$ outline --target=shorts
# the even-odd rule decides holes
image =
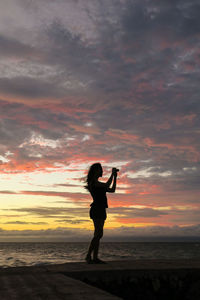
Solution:
[[[106,220],[107,216],[106,212],[106,208],[102,207],[91,207],[90,210],[89,214],[91,219],[101,219]]]

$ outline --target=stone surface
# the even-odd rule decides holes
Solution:
[[[182,260],[150,260],[135,261],[113,261],[106,264],[98,265],[89,265],[84,262],[77,263],[68,263],[60,265],[48,265],[37,267],[18,267],[14,268],[0,269],[0,300],[15,300],[71,299],[86,299],[90,300],[101,299],[127,299],[141,300],[145,299],[180,300],[187,300],[200,299],[200,261]]]
[[[0,274],[0,300],[41,300],[46,299],[51,300],[64,299],[81,300],[83,299],[88,300],[114,300],[121,299],[108,293],[78,280],[76,280],[62,274],[56,273],[52,273],[40,270],[40,272],[31,272],[32,268],[31,267],[23,272],[23,267],[21,270],[17,269],[17,273],[12,269],[10,273],[8,269],[6,273],[5,271]]]

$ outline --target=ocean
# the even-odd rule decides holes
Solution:
[[[60,264],[70,262],[83,262],[86,255],[88,247],[88,243],[84,242],[58,242],[40,243],[32,242],[22,243],[16,242],[18,243],[0,243],[0,267],[3,268],[21,266],[36,266],[50,264]],[[161,259],[200,259],[200,242],[126,242],[102,242],[100,246],[99,257],[105,261],[114,260]]]

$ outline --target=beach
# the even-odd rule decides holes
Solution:
[[[200,299],[200,260],[182,260],[138,260],[116,261],[110,261],[105,264],[100,265],[94,264],[89,265],[84,262],[80,262],[51,265],[21,267],[3,268],[0,269],[0,290],[1,300],[14,300],[59,299],[141,299],[149,299],[183,299]]]

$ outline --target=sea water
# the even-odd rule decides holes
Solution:
[[[0,243],[0,267],[2,268],[20,266],[27,266],[51,264],[60,264],[70,262],[83,262],[86,255],[88,247],[88,243],[84,242],[66,242],[34,243],[32,242],[22,243],[16,242],[18,243]],[[146,259],[144,260],[153,259],[200,259],[200,242],[130,242],[101,242],[99,254],[100,258],[106,261],[117,260],[138,260]]]

